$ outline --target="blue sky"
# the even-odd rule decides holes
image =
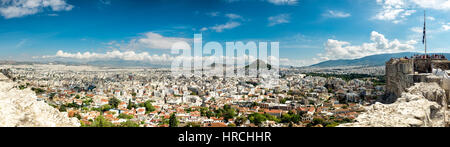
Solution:
[[[444,49],[449,46],[450,30],[450,2],[446,0],[431,0],[427,1],[413,0],[153,0],[149,1],[137,0],[0,0],[0,57],[9,60],[42,60],[52,58],[77,60],[96,59],[113,54],[120,58],[126,53],[131,56],[135,55],[148,56],[163,58],[164,54],[171,54],[168,45],[174,41],[191,40],[195,33],[202,33],[204,42],[217,41],[225,45],[225,41],[280,41],[280,56],[282,63],[299,66],[313,64],[321,61],[335,59],[352,59],[374,54],[409,51],[422,51],[424,47],[421,43],[423,19],[423,10],[427,10],[427,15],[429,47],[432,52],[450,52]]]

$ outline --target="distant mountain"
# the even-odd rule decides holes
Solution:
[[[136,61],[118,60],[98,60],[96,61],[92,61],[85,63],[88,65],[94,66],[111,67],[142,67],[161,68],[167,68],[171,66],[170,64],[164,65],[166,64],[153,64],[147,61],[146,62],[142,61]]]
[[[259,59],[257,59],[257,60],[250,64],[245,66],[245,69],[253,69],[268,68],[266,69],[271,70],[272,66],[269,64],[268,64],[265,62]]]
[[[362,58],[356,59],[331,60],[312,65],[309,67],[325,67],[344,66],[381,66],[385,65],[385,61],[386,62],[392,58],[396,58],[405,57],[405,56],[409,57],[415,54],[419,54],[421,53],[409,52],[403,52],[403,53],[383,54],[374,55],[368,56]],[[444,53],[444,55],[448,58],[450,57],[450,53]]]

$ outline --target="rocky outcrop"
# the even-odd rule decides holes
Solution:
[[[77,118],[69,118],[67,113],[62,113],[42,101],[37,101],[37,97],[34,92],[29,89],[21,90],[14,88],[14,83],[3,80],[0,83],[0,127],[76,127],[81,126]]]
[[[446,105],[441,105],[446,103],[446,95],[444,90],[436,83],[416,83],[415,85],[407,89],[397,101],[391,104],[387,104],[377,103],[373,105],[365,107],[366,111],[359,115],[356,119],[357,122],[339,125],[341,127],[443,127],[447,125],[445,119],[449,117],[446,113]]]

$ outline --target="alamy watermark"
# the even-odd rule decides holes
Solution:
[[[172,75],[176,77],[183,76],[187,77],[198,76],[213,76],[227,78],[236,78],[259,79],[261,83],[267,87],[271,87],[278,84],[279,78],[279,63],[279,42],[258,42],[250,41],[246,43],[240,41],[236,42],[225,42],[225,48],[218,42],[213,41],[203,44],[202,38],[202,34],[194,34],[193,47],[187,42],[184,41],[173,44],[171,50],[171,54],[175,54],[175,58],[172,62],[171,69]]]

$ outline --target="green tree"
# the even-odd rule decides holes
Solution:
[[[292,116],[289,114],[282,114],[281,117],[281,122],[283,123],[287,123],[291,122]]]
[[[114,97],[110,99],[109,100],[109,106],[110,104],[112,108],[117,108],[121,101],[118,99]]]
[[[312,122],[314,125],[323,124],[325,121],[323,119],[319,118],[314,118]]]
[[[24,85],[20,85],[19,88],[21,90],[28,88]]]
[[[52,100],[53,100],[54,96],[55,98],[56,93],[50,93],[49,95],[49,99]]]
[[[127,109],[129,109],[136,108],[136,104],[131,101],[131,98],[128,103]]]
[[[339,123],[335,122],[333,122],[329,124],[324,127],[335,127],[339,125]]]
[[[295,114],[294,112],[290,111],[286,114],[282,114],[281,118],[280,118],[282,123],[299,123],[297,122],[301,121],[301,114],[297,113],[299,114]]]
[[[245,122],[246,120],[247,122],[247,118],[243,117],[237,117],[234,122],[235,122],[236,125],[239,126],[243,125]]]
[[[186,108],[185,111],[187,113],[189,113],[193,111],[192,108],[188,107],[190,108]]]
[[[122,122],[120,125],[120,127],[139,127],[139,124],[133,121],[129,120],[125,121],[127,122]]]
[[[250,114],[248,118],[250,121],[251,122],[255,124],[256,125],[260,125],[262,122],[267,120],[266,116],[262,114],[258,113],[252,113],[254,114]]]
[[[75,117],[79,120],[81,120],[81,115],[79,113],[75,113],[73,117]]]
[[[152,112],[156,110],[152,104],[151,105],[151,101],[147,101],[144,103],[144,107],[146,108],[146,113]]]
[[[201,125],[199,123],[189,122],[184,126],[187,127],[201,127]]]
[[[133,115],[129,115],[122,113],[120,114],[119,114],[118,118],[125,119],[130,119],[134,118]]]
[[[37,94],[41,94],[45,92],[46,91],[40,88],[33,88],[35,87],[31,88],[31,90],[35,92]]]
[[[101,115],[96,118],[95,119],[88,127],[114,127],[114,124],[113,124],[105,118],[103,118],[105,117]]]
[[[108,104],[106,105],[101,106],[100,110],[103,112],[110,110],[112,107]]]
[[[88,106],[93,102],[92,98],[88,98],[82,102],[84,105],[84,106]]]
[[[169,119],[169,127],[178,127],[179,122],[175,115],[175,113],[172,113]]]
[[[61,105],[59,109],[60,112],[66,112],[67,110],[66,111],[66,106],[65,105]]]
[[[287,100],[286,98],[282,98],[281,100],[280,98],[280,103],[283,104],[285,104]]]
[[[223,109],[218,109],[216,112],[216,116],[219,117],[224,117],[225,120],[228,121],[228,119],[232,119],[233,118],[237,115],[236,110],[229,105],[225,105],[224,104]]]
[[[139,107],[145,107],[146,109],[146,113],[152,112],[156,110],[154,107],[151,103],[153,101],[147,101],[143,103],[141,103],[140,102]]]
[[[214,113],[206,107],[201,107],[200,110],[201,116],[205,116],[209,118],[210,117],[214,116]]]

